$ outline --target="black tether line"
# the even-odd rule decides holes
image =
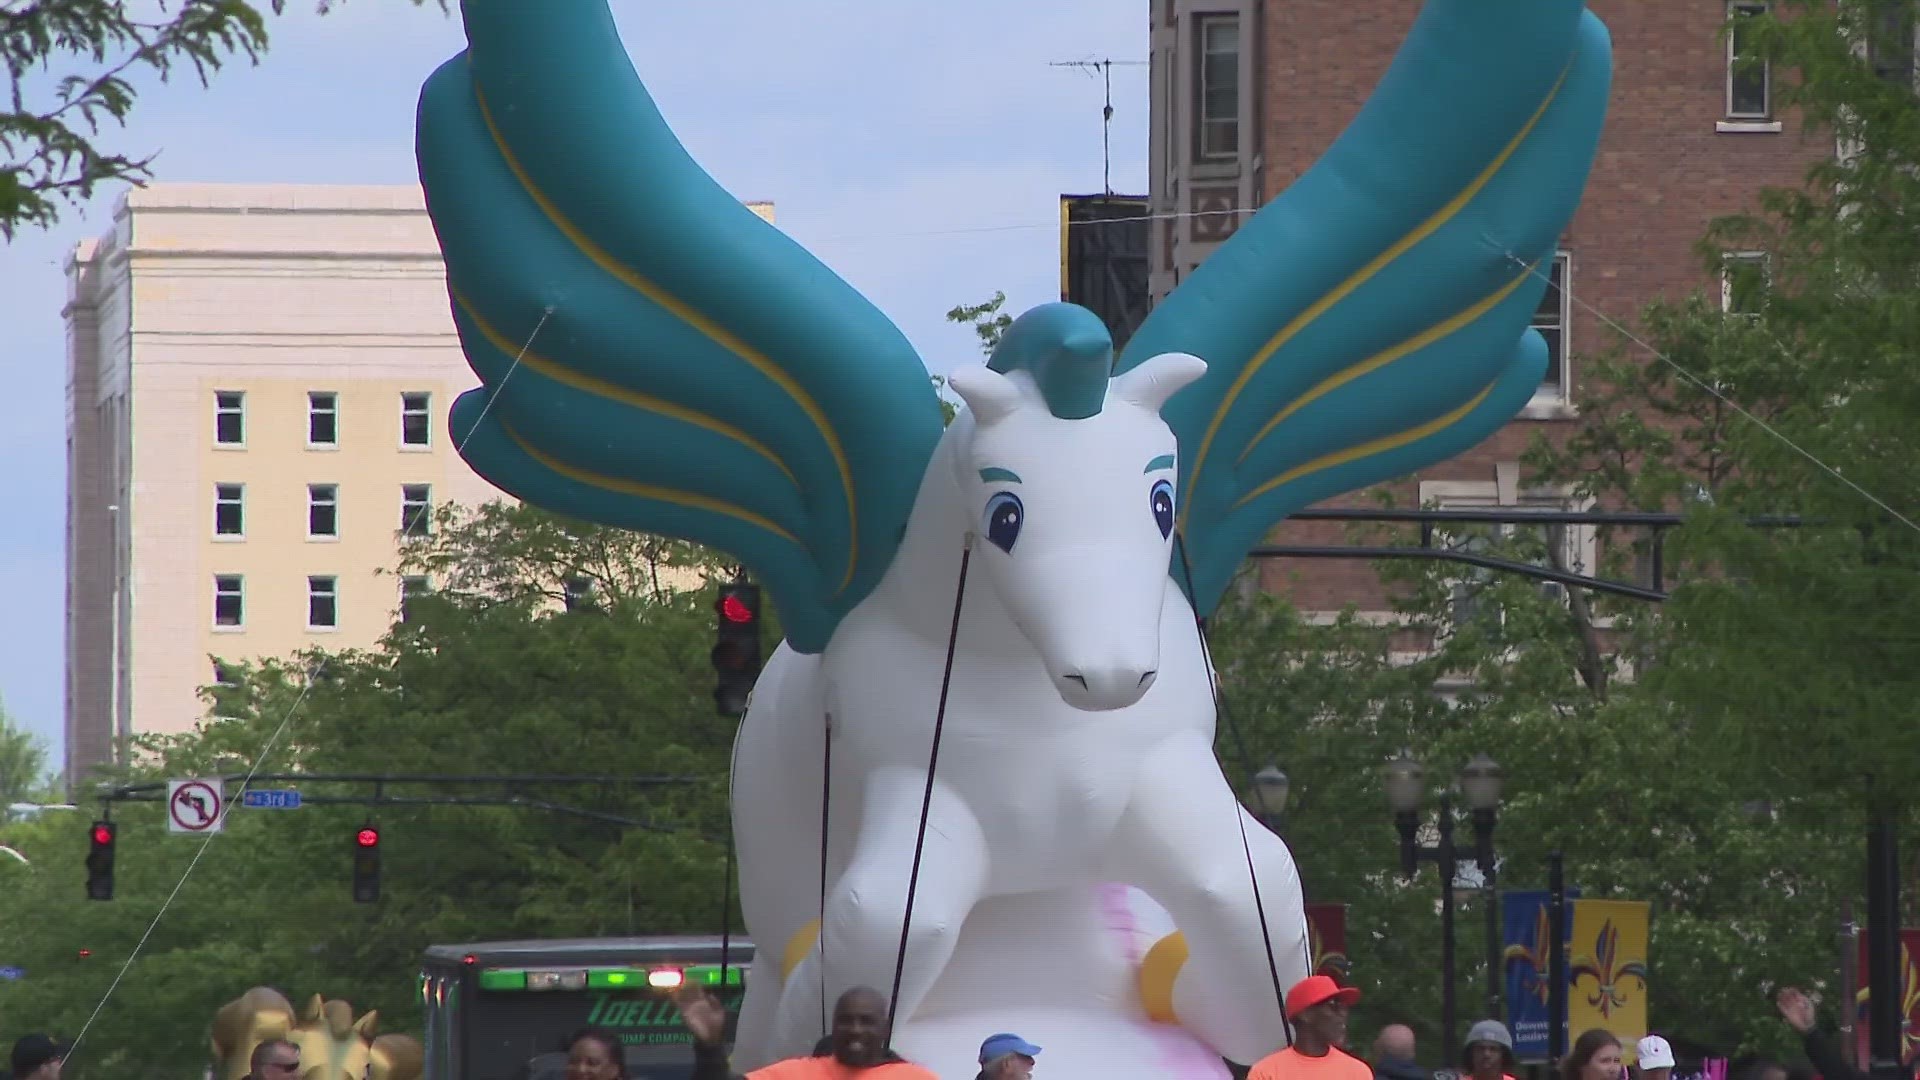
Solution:
[[[732,889],[735,873],[736,849],[735,830],[728,823],[722,905],[722,934],[720,968],[720,991],[724,995],[728,980],[730,963]]]
[[[824,716],[821,821],[821,835],[819,859],[819,913],[816,931],[817,971],[819,977],[821,1004],[821,1034],[825,1035],[830,1029],[826,989],[824,949],[825,915],[828,886],[829,835],[831,794],[832,732],[832,714]]]
[[[1224,717],[1248,775],[1252,775],[1251,760],[1239,727],[1225,701],[1215,675],[1205,623],[1194,598],[1193,576],[1182,536],[1176,535],[1175,549],[1179,557],[1187,595],[1195,613],[1195,621],[1211,692],[1218,713]],[[1238,827],[1260,924],[1265,954],[1287,1044],[1293,1045],[1293,1036],[1285,1004],[1285,994],[1274,957],[1270,930],[1241,806],[1236,798],[1234,805],[1234,816]]]
[[[914,900],[921,866],[934,786],[935,774],[942,737],[952,675],[973,537],[969,534],[964,542],[957,583],[949,638],[927,772],[927,777],[911,869],[892,989],[888,1003],[888,1044],[890,1048],[904,969]]]

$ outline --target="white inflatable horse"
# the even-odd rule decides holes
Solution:
[[[759,951],[734,1057],[739,1068],[809,1049],[841,988],[899,984],[897,1046],[948,1076],[969,1076],[980,1039],[1010,1029],[1044,1046],[1049,1080],[1221,1075],[1220,1055],[1247,1063],[1285,1043],[1275,989],[1306,973],[1305,918],[1289,851],[1244,814],[1214,759],[1211,679],[1196,623],[1225,593],[1247,550],[1291,510],[1457,455],[1509,420],[1541,383],[1547,348],[1528,324],[1547,280],[1540,270],[1573,212],[1598,140],[1609,78],[1608,36],[1579,0],[1429,0],[1381,88],[1322,160],[1160,301],[1117,358],[1101,321],[1073,305],[1045,305],[1016,320],[987,366],[951,376],[967,407],[946,431],[919,356],[886,318],[834,274],[720,188],[681,148],[632,70],[603,0],[463,0],[469,47],[428,79],[419,106],[418,157],[464,352],[485,384],[456,402],[450,423],[464,458],[506,492],[575,517],[695,540],[734,554],[772,594],[788,640],[766,667],[736,745],[733,798],[743,903]]]
[[[1167,574],[1174,524],[1176,440],[1158,411],[1167,398],[1203,374],[1204,364],[1188,354],[1159,355],[1108,384],[1105,329],[1084,310],[1057,305],[1022,317],[1003,350],[1083,317],[1086,352],[1077,362],[1101,410],[1080,420],[1056,417],[1029,372],[964,369],[952,381],[969,406],[935,450],[893,568],[817,657],[782,648],[767,668],[741,732],[733,780],[746,919],[764,950],[750,982],[737,1065],[805,1051],[821,1033],[822,1002],[857,984],[889,989],[899,953],[964,546],[972,542],[947,706],[896,1010],[904,1017],[961,1012],[972,1024],[937,1040],[907,1024],[901,1049],[949,1071],[963,1067],[982,1036],[980,1011],[1005,1014],[1014,1029],[1032,1029],[1027,1009],[1060,1006],[1125,938],[1097,941],[1095,950],[1015,950],[968,925],[983,900],[1049,894],[1036,907],[1081,905],[1073,922],[1087,924],[1092,890],[1107,880],[1139,886],[1186,930],[1171,1005],[1196,1033],[1227,1056],[1248,1061],[1279,1044],[1283,1029],[1271,982],[1275,966],[1284,987],[1307,974],[1306,927],[1295,869],[1285,845],[1245,814],[1213,757],[1213,695],[1192,609]],[[1067,1056],[1117,1075],[1140,1064],[1145,1013],[1098,999],[1086,1014],[1029,1038],[1085,1040]],[[826,720],[834,733],[825,933],[816,942],[821,769]],[[986,948],[979,980],[942,977],[959,943],[973,938]],[[1252,893],[1244,827],[1273,945],[1271,967]],[[789,974],[794,946],[808,952]]]

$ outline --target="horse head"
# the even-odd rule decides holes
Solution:
[[[1207,370],[1203,361],[1186,353],[1162,353],[1113,378],[1111,336],[1094,313],[1072,304],[1048,304],[1026,313],[1007,329],[986,367],[956,370],[949,383],[967,405],[968,420],[957,430],[956,479],[974,522],[976,563],[1038,656],[1063,700],[1077,708],[1096,712],[1132,706],[1152,687],[1159,669],[1160,621],[1166,599],[1175,520],[1178,440],[1159,414],[1164,402]]]

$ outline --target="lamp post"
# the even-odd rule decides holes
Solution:
[[[1389,759],[1383,768],[1383,786],[1399,834],[1402,871],[1411,878],[1421,862],[1436,862],[1441,875],[1442,961],[1442,1035],[1448,1054],[1457,1050],[1457,1031],[1455,937],[1455,884],[1460,856],[1453,839],[1453,791],[1442,794],[1437,821],[1438,843],[1430,846],[1418,844],[1419,811],[1427,794],[1425,768],[1406,750]],[[1493,886],[1495,859],[1491,841],[1503,784],[1499,766],[1485,753],[1472,757],[1455,784],[1471,812],[1474,837],[1472,855],[1486,886],[1488,946],[1487,951],[1488,1003],[1494,1017],[1500,1014],[1498,911]]]
[[[1290,778],[1274,764],[1270,764],[1257,772],[1253,778],[1254,795],[1258,806],[1256,816],[1268,830],[1279,835],[1279,822],[1286,806],[1290,792]]]

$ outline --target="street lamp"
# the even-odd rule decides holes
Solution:
[[[1436,862],[1441,874],[1442,904],[1442,1026],[1445,1046],[1457,1048],[1457,1024],[1455,996],[1455,882],[1459,866],[1459,854],[1453,839],[1453,791],[1441,795],[1437,822],[1438,844],[1430,846],[1418,844],[1419,810],[1428,792],[1424,766],[1404,749],[1386,762],[1382,770],[1382,784],[1399,835],[1402,870],[1410,878],[1424,861]],[[1501,1011],[1499,914],[1494,882],[1495,860],[1492,838],[1503,782],[1500,768],[1487,753],[1476,754],[1461,771],[1455,786],[1470,810],[1474,834],[1473,859],[1481,872],[1485,893],[1487,928],[1487,998],[1490,1017],[1498,1017]]]
[[[1277,832],[1277,823],[1284,812],[1290,792],[1290,781],[1286,773],[1272,763],[1257,772],[1253,779],[1255,797],[1260,809],[1258,815],[1262,823],[1271,831]]]

